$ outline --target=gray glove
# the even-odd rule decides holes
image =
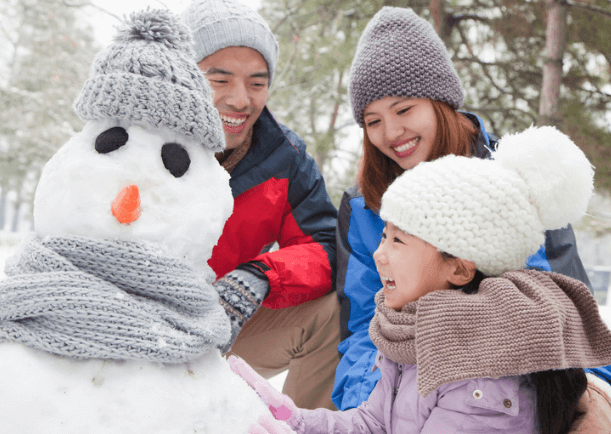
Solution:
[[[222,353],[227,353],[231,347],[243,325],[251,318],[258,309],[270,290],[269,282],[263,273],[256,273],[257,270],[249,271],[245,266],[230,272],[215,282],[214,286],[220,297],[220,302],[231,322],[231,340],[224,345],[219,347]]]

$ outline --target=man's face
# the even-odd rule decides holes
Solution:
[[[205,73],[214,92],[214,103],[220,114],[225,133],[227,149],[240,148],[249,137],[255,123],[262,111],[266,103],[268,95],[269,75],[267,63],[259,52],[251,48],[234,46],[222,49],[208,56],[198,63],[199,68]]]

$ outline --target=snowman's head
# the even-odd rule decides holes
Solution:
[[[209,84],[194,60],[190,32],[177,16],[166,10],[148,10],[132,14],[119,29],[113,43],[96,56],[89,78],[75,104],[75,112],[87,123],[83,131],[73,137],[49,162],[43,172],[35,195],[34,208],[35,229],[42,236],[76,235],[85,237],[153,242],[161,244],[168,251],[197,265],[205,264],[231,211],[233,201],[229,185],[229,176],[216,160],[213,153],[224,150],[225,144],[221,120],[213,103]]]
[[[36,232],[42,236],[61,236],[72,235],[92,238],[140,241],[158,243],[170,253],[186,260],[195,266],[205,264],[221,234],[225,222],[231,213],[233,203],[228,174],[219,164],[212,152],[193,140],[168,130],[147,128],[109,120],[88,122],[85,128],[60,149],[45,167],[37,188],[34,203],[34,219]]]

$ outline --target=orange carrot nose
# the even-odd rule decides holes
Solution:
[[[128,185],[123,188],[112,203],[112,212],[119,222],[124,224],[128,224],[138,219],[140,212],[140,201],[139,190],[137,186],[132,184],[133,185]]]

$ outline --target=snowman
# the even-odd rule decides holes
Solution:
[[[113,43],[96,57],[91,74],[74,106],[78,115],[87,122],[83,130],[70,139],[45,166],[34,199],[35,232],[26,238],[6,264],[6,277],[0,286],[0,433],[120,433],[246,433],[252,424],[269,411],[253,391],[233,372],[217,348],[228,343],[231,327],[212,285],[215,277],[207,262],[233,206],[228,174],[218,163],[213,154],[224,149],[223,129],[207,82],[192,59],[189,31],[169,11],[151,10],[133,14],[118,31]]]

